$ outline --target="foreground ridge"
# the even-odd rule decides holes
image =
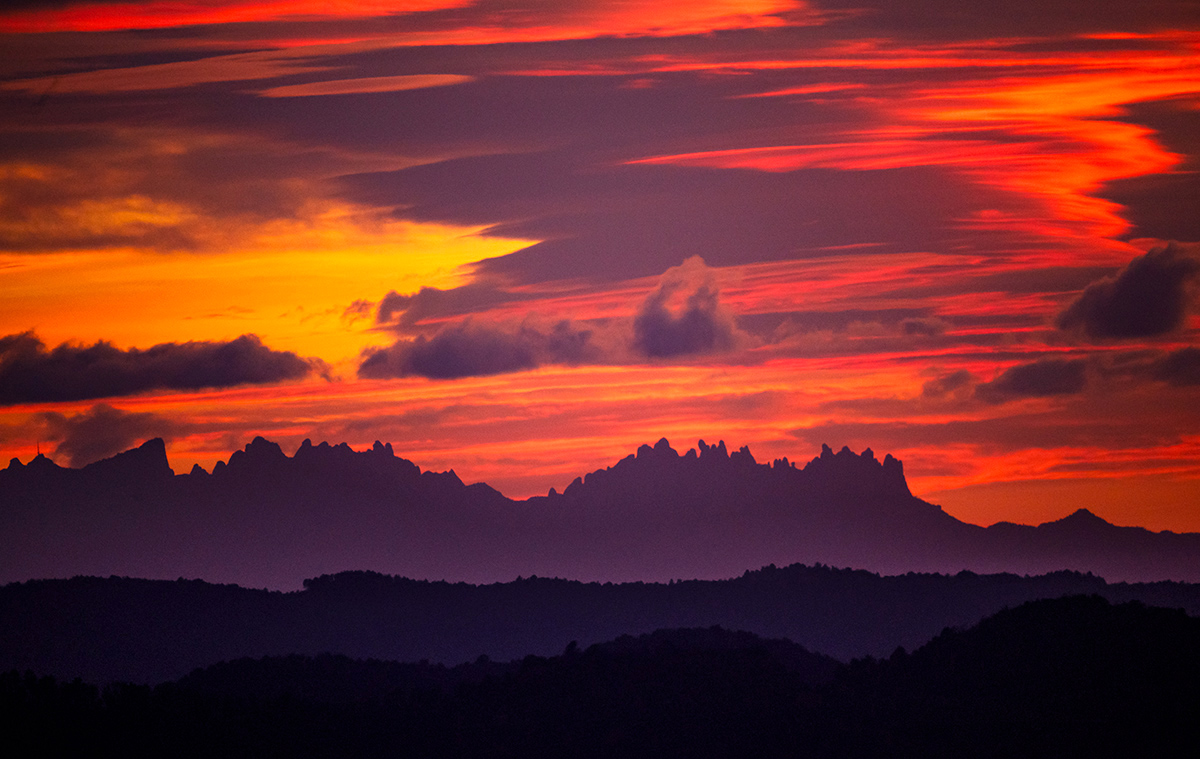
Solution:
[[[498,663],[482,657],[461,666],[364,660],[334,655],[242,658],[209,666],[157,687],[117,684],[105,688],[0,670],[0,721],[8,743],[21,753],[154,755],[166,752],[208,756],[257,745],[288,756],[565,756],[812,757],[1122,755],[1149,750],[1157,755],[1188,755],[1200,693],[1200,621],[1181,612],[1130,603],[1115,605],[1096,595],[1034,601],[999,612],[965,629],[946,630],[911,653],[899,647],[889,657],[839,664],[794,643],[716,627],[671,629],[584,646],[572,641],[551,654]]]
[[[723,627],[791,641],[842,660],[869,655],[886,657],[900,645],[912,651],[946,628],[971,626],[985,615],[1032,600],[1077,594],[1100,595],[1114,602],[1136,601],[1200,613],[1200,585],[1179,583],[1113,584],[1093,575],[1065,571],[1035,576],[976,573],[880,575],[865,571],[799,564],[785,567],[768,566],[724,580],[653,583],[589,583],[532,576],[486,585],[410,579],[366,571],[339,572],[305,580],[304,590],[285,593],[198,581],[84,577],[18,583],[0,587],[0,671],[11,668],[98,682],[121,680],[152,683],[178,678],[194,668],[247,656],[335,653],[351,657],[456,664],[485,655],[498,661],[560,652],[571,640],[585,646],[627,634],[640,634],[663,628]]]

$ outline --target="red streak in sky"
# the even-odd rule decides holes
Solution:
[[[42,9],[9,13],[0,18],[0,32],[15,33],[30,33],[68,31],[95,32],[140,29],[161,29],[186,26],[272,21],[347,18],[364,18],[459,7],[468,4],[468,0],[407,0],[398,3],[387,0],[358,0],[349,3],[320,0],[226,0],[222,2],[141,2],[78,4],[59,9]]]

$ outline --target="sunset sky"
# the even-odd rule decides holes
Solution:
[[[80,466],[161,435],[176,473],[213,465],[261,434],[292,452],[306,438],[363,448],[380,439],[425,469],[449,470],[518,498],[545,493],[665,436],[681,451],[703,439],[803,463],[827,444],[902,458],[912,492],[970,523],[1043,522],[1085,507],[1114,523],[1200,532],[1200,4],[1191,1],[873,0],[414,0],[410,2],[16,0],[0,9],[0,454],[28,462],[38,448],[62,465]]]

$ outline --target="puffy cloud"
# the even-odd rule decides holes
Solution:
[[[633,345],[638,352],[652,358],[660,358],[709,353],[733,348],[739,340],[740,335],[731,316],[718,302],[718,293],[710,270],[701,258],[695,256],[664,273],[657,288],[643,302],[633,322]],[[690,290],[677,314],[672,312],[669,303],[676,292]]]
[[[413,340],[402,340],[387,348],[368,351],[359,367],[358,376],[368,378],[391,378],[417,375],[433,379],[446,379],[506,373],[531,369],[544,364],[574,364],[599,359],[600,352],[591,342],[592,331],[580,328],[569,321],[562,321],[546,332],[525,323],[512,331],[467,321],[440,329],[431,337],[419,336]]]
[[[170,437],[176,426],[169,420],[153,413],[127,412],[99,402],[88,411],[70,416],[55,412],[47,412],[37,415],[43,430],[44,440],[57,443],[55,457],[64,456],[70,467],[79,467],[127,450],[152,437]]]
[[[978,398],[993,404],[1016,398],[1061,396],[1081,393],[1087,384],[1087,362],[1082,359],[1064,359],[1050,358],[1011,367],[990,382],[977,385],[975,393]]]
[[[1170,243],[1135,259],[1115,276],[1103,278],[1089,285],[1077,299],[1057,317],[1056,324],[1062,329],[1082,332],[1090,337],[1099,339],[1149,337],[1170,333],[1182,327],[1194,294],[1194,286],[1200,274],[1200,258],[1193,246]]]
[[[212,387],[226,387],[249,383],[268,383],[300,378],[315,370],[323,370],[323,364],[315,359],[304,359],[294,353],[269,349],[254,335],[245,335],[230,341],[205,341],[160,344],[144,350],[133,348],[122,350],[103,340],[90,346],[64,343],[50,350],[31,331],[0,337],[0,405],[79,400],[130,395],[154,389],[191,390]]]
[[[665,272],[658,285],[640,305],[633,322],[586,326],[571,320],[561,320],[548,330],[528,320],[516,327],[481,324],[471,318],[439,329],[434,334],[399,340],[390,347],[366,351],[357,374],[366,378],[421,377],[447,379],[522,371],[550,364],[574,364],[616,362],[634,357],[666,358],[709,353],[732,348],[750,339],[735,326],[733,317],[720,306],[712,272],[700,257],[693,257]],[[509,300],[515,297],[488,283],[446,290],[424,288],[409,297],[391,293],[378,306],[376,322],[402,330],[414,328],[424,319],[452,314],[482,298],[485,305]],[[682,293],[683,306],[673,311],[670,300]]]

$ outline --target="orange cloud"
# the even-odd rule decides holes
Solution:
[[[788,13],[793,24],[807,6],[799,0],[701,0],[685,3],[664,3],[657,0],[598,0],[580,3],[532,3],[526,8],[460,0],[411,0],[401,3],[374,0],[334,3],[311,0],[218,0],[203,4],[178,4],[99,2],[78,3],[57,9],[18,10],[0,14],[0,33],[37,33],[71,31],[94,32],[256,22],[386,18],[442,10],[459,10],[458,16],[444,27],[421,31],[402,31],[387,35],[406,44],[491,44],[502,42],[584,38],[609,35],[674,35],[699,34],[724,29],[783,26],[780,14]]]
[[[307,65],[297,60],[295,54],[285,51],[266,51],[215,56],[194,60],[120,68],[107,68],[52,76],[23,79],[0,83],[0,89],[27,92],[32,94],[111,93],[176,89],[210,83],[255,80],[326,71],[328,67]]]
[[[875,170],[918,165],[943,166],[1027,201],[1025,217],[983,214],[961,221],[974,228],[1022,226],[1045,241],[1072,238],[1087,242],[1120,235],[1128,228],[1119,206],[1092,194],[1114,180],[1169,171],[1182,160],[1156,142],[1152,129],[1115,119],[1129,103],[1200,94],[1200,64],[1194,53],[1200,37],[1171,33],[1162,38],[1163,50],[1047,57],[1014,55],[1004,51],[982,51],[977,59],[960,59],[958,48],[924,50],[915,58],[909,50],[872,46],[869,56],[803,59],[735,61],[658,62],[658,70],[831,68],[846,69],[879,67],[897,71],[916,67],[962,68],[964,77],[936,87],[915,80],[903,87],[891,85],[863,89],[863,109],[872,124],[852,130],[847,139],[825,142],[741,147],[652,156],[628,162],[785,172],[808,168]],[[998,66],[1023,70],[1009,76],[980,78],[969,73],[976,68]],[[817,84],[759,94],[820,91],[833,85]]]
[[[1071,299],[1070,284],[1006,287],[1010,274],[1126,264],[1134,250],[1111,238],[1127,230],[1120,206],[1093,196],[1111,180],[1176,169],[1181,159],[1124,114],[1131,103],[1200,93],[1195,32],[1141,36],[1138,50],[1034,53],[1036,39],[911,47],[882,38],[772,50],[691,42],[700,53],[529,62],[529,74],[634,75],[686,82],[701,99],[707,82],[722,108],[797,108],[794,122],[690,124],[680,140],[667,129],[632,143],[604,142],[604,161],[769,172],[815,169],[866,172],[931,166],[986,187],[989,206],[967,210],[942,248],[882,255],[864,220],[864,242],[786,250],[802,260],[729,266],[711,273],[733,318],[786,321],[761,345],[719,357],[692,356],[686,365],[544,366],[507,376],[326,382],[121,398],[120,413],[150,414],[170,432],[175,469],[223,458],[258,433],[295,447],[305,436],[366,446],[380,437],[426,468],[455,468],[465,480],[487,480],[513,496],[546,492],[664,435],[681,447],[718,435],[765,458],[813,456],[815,441],[895,453],[904,459],[913,489],[962,504],[993,482],[1018,482],[1003,517],[1027,521],[1054,517],[1036,499],[1067,503],[1056,484],[1073,479],[1175,478],[1164,491],[1195,494],[1197,448],[1187,387],[1099,385],[1094,396],[1020,397],[983,405],[972,390],[1015,366],[1058,355],[1068,362],[1086,358],[1077,347],[1047,344],[1050,320]],[[10,250],[0,258],[0,335],[35,329],[48,342],[109,340],[125,346],[259,334],[271,348],[326,358],[350,378],[363,350],[395,339],[363,317],[388,293],[470,285],[472,266],[539,241],[496,237],[487,225],[399,221],[393,208],[354,204],[335,195],[339,177],[444,159],[455,150],[502,150],[481,129],[469,148],[436,146],[412,157],[390,142],[353,149],[121,124],[106,132],[103,150],[82,141],[50,160],[24,156],[0,166],[1,234]],[[349,54],[405,45],[503,42],[700,33],[728,29],[821,21],[800,3],[774,1],[551,3],[533,13],[500,13],[494,4],[410,3],[402,12],[460,7],[423,27],[367,23],[212,31],[217,47],[255,33],[265,37],[256,52],[98,70],[5,80],[7,92],[127,95],[226,82],[270,98],[399,91],[468,81],[460,74],[354,75],[390,72],[344,68]],[[0,31],[148,28],[284,19],[367,18],[394,12],[394,5],[230,1],[188,5],[78,3],[59,10],[0,14]],[[514,296],[473,312],[481,322],[519,324],[532,313],[581,320],[630,321],[657,279],[501,284]],[[52,411],[90,418],[87,404],[27,405],[0,411],[0,441],[14,453],[31,455],[37,440],[31,418]],[[803,311],[850,314],[833,327],[786,320]],[[1178,507],[1160,526],[1200,530]],[[217,158],[225,162],[203,183],[184,181]],[[435,330],[461,313],[419,319],[417,328]],[[201,48],[209,31],[198,31],[179,45]],[[75,124],[42,131],[60,139]],[[302,105],[258,100],[258,108]]]
[[[139,29],[159,29],[186,26],[289,20],[361,18],[457,8],[469,5],[471,0],[361,0],[333,3],[322,0],[213,0],[197,3],[112,2],[97,0],[93,2],[76,2],[57,8],[10,11],[0,15],[0,33],[38,33],[68,31],[100,32]]]
[[[129,249],[99,253],[81,251],[0,256],[0,287],[5,291],[5,308],[0,320],[0,335],[35,328],[48,342],[111,340],[123,346],[187,339],[225,339],[254,331],[270,344],[337,363],[353,359],[364,346],[381,343],[385,338],[346,323],[342,315],[352,302],[363,297],[382,297],[388,290],[437,283],[452,285],[464,282],[466,264],[523,247],[527,242],[482,236],[483,229],[380,219],[353,207],[312,207],[304,218],[242,226],[243,241],[235,250],[164,255]]]
[[[423,74],[328,80],[295,85],[287,85],[261,90],[257,94],[267,97],[294,97],[393,92],[434,87],[448,86],[472,81],[474,77],[446,74]]]

